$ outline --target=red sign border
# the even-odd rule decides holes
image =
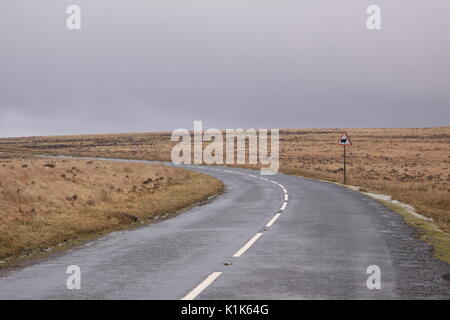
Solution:
[[[350,138],[347,132],[343,132],[337,144],[340,146],[352,146],[352,143]],[[349,144],[341,144],[340,142],[342,138],[345,134],[346,135],[348,140]]]

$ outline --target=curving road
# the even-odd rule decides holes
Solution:
[[[126,231],[116,232],[23,269],[4,274],[0,279],[0,299],[450,299],[450,283],[441,277],[450,273],[450,267],[432,258],[430,247],[415,238],[413,230],[404,223],[400,217],[377,202],[357,192],[331,184],[281,174],[260,177],[258,171],[217,167],[198,167],[186,166],[190,169],[207,173],[224,181],[226,191],[212,202],[189,210],[172,219]],[[69,290],[66,286],[66,268],[72,264],[81,267],[81,290]],[[381,289],[368,290],[366,269],[373,264],[381,269]]]

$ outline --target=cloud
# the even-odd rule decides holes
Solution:
[[[450,65],[449,61],[450,5],[448,1],[430,0],[425,8],[418,0],[377,1],[382,10],[382,31],[367,31],[365,22],[368,1],[348,0],[344,6],[330,0],[305,1],[283,0],[278,1],[172,0],[157,1],[117,0],[77,1],[82,10],[82,30],[70,31],[65,28],[66,7],[73,2],[54,0],[3,0],[0,5],[0,136],[20,135],[169,130],[181,127],[191,127],[194,119],[203,120],[206,127],[265,127],[269,128],[320,127],[405,127],[447,125],[450,117]]]

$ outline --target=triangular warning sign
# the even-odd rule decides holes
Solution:
[[[338,145],[345,146],[349,145],[348,146],[352,145],[348,135],[347,133],[343,133],[341,136],[341,138],[339,140]]]

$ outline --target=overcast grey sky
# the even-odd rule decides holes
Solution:
[[[203,120],[205,128],[396,127],[437,126],[450,125],[450,0],[344,0],[113,0],[0,0],[0,136],[153,131],[193,127],[193,120]],[[80,5],[82,12],[82,30],[69,31],[66,27],[66,7],[71,4]],[[366,8],[373,3],[382,9],[382,31],[369,31],[366,27]]]

